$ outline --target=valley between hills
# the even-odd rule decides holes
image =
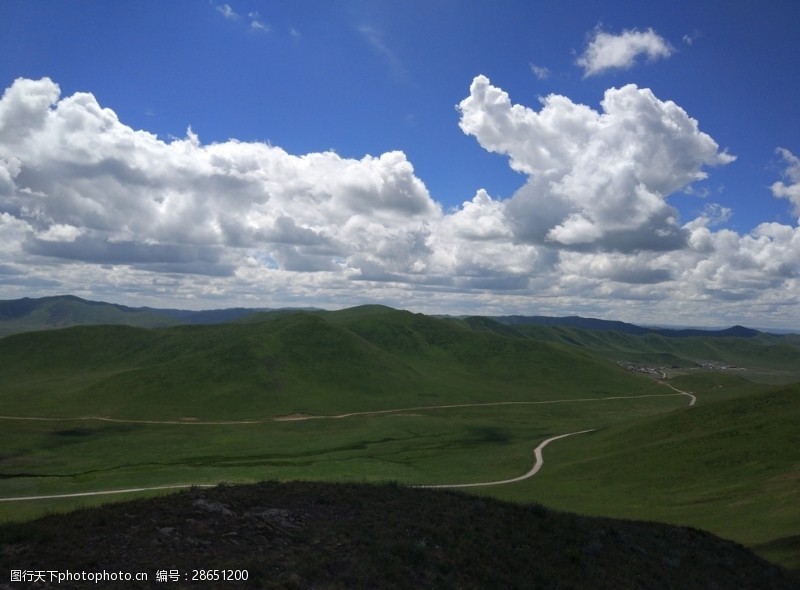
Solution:
[[[566,555],[538,567],[539,587],[577,587],[590,578],[609,588],[632,575],[656,581],[638,587],[709,587],[697,563],[729,565],[708,571],[721,589],[737,579],[763,580],[763,588],[795,587],[800,559],[800,336],[737,328],[718,333],[628,328],[619,323],[543,322],[534,318],[434,317],[374,305],[341,310],[223,310],[199,313],[130,308],[66,297],[0,303],[0,518],[3,567],[34,566],[47,538],[54,562],[78,566],[72,546],[82,547],[96,563],[121,559],[105,525],[113,517],[154,523],[131,537],[150,547],[138,563],[152,568],[164,554],[176,563],[182,551],[250,565],[261,587],[323,586],[337,559],[330,555],[301,565],[303,549],[334,552],[337,542],[351,548],[343,563],[364,562],[339,571],[344,587],[371,587],[386,570],[396,577],[393,587],[485,587],[475,581],[504,566],[500,556],[478,551],[480,536],[497,540],[512,565],[517,547],[534,542],[500,527],[500,513],[515,514],[540,536],[545,526]],[[376,536],[373,550],[349,533],[366,527],[359,501],[383,504],[388,522],[407,531],[393,541]],[[248,531],[273,548],[270,566],[225,541],[215,554],[214,539],[235,520],[229,541]],[[440,530],[456,531],[470,548],[447,543],[414,497],[437,506]],[[484,562],[463,579],[452,568],[480,553]],[[393,546],[405,559],[381,558],[373,552]],[[506,587],[526,587],[520,577],[496,578]],[[455,513],[473,514],[480,531]],[[78,531],[57,542],[55,529]],[[254,509],[285,511],[255,518]],[[702,544],[708,555],[690,560]],[[714,534],[697,540],[695,528]],[[328,504],[318,505],[311,491]]]

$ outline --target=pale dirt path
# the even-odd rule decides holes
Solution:
[[[6,498],[0,498],[0,502],[12,502],[34,500],[55,499],[72,498],[94,496],[119,494],[158,490],[181,489],[195,487],[214,487],[219,484],[177,484],[170,485],[111,490],[102,491],[61,494],[30,496]]]
[[[456,488],[479,487],[491,486],[508,484],[518,482],[529,478],[533,476],[540,470],[544,463],[542,452],[543,448],[551,442],[562,438],[594,431],[597,429],[589,429],[555,436],[549,438],[540,443],[534,450],[535,461],[533,467],[526,473],[515,478],[486,482],[481,482],[457,484],[448,484],[426,485],[414,486],[420,488]]]
[[[209,426],[222,425],[250,425],[274,422],[283,422],[328,419],[342,419],[359,416],[366,416],[429,410],[483,407],[493,407],[511,405],[540,405],[545,404],[599,402],[605,401],[662,397],[671,397],[677,395],[689,395],[692,399],[689,405],[694,405],[694,396],[661,382],[677,392],[676,394],[653,394],[634,396],[614,396],[598,398],[584,398],[532,401],[506,401],[424,406],[355,412],[336,415],[311,415],[299,414],[258,419],[243,420],[205,421],[192,419],[178,420],[145,420],[125,419],[97,416],[87,416],[63,418],[49,417],[14,416],[0,415],[0,420],[61,422],[82,421],[95,421],[130,424],[161,425]]]
[[[691,393],[680,390],[665,381],[659,381],[659,383],[664,385],[672,389],[680,394],[688,396],[690,399],[689,403],[689,407],[694,406],[697,400],[696,396]]]

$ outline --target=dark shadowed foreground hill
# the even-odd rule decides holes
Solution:
[[[267,482],[255,485],[194,489],[172,496],[111,505],[0,528],[0,585],[10,579],[10,569],[100,572],[146,572],[150,581],[128,587],[182,588],[192,586],[193,570],[247,570],[247,582],[195,582],[201,587],[312,588],[370,588],[683,589],[796,589],[798,580],[739,545],[698,530],[657,524],[585,517],[552,511],[537,505],[522,506],[450,492],[381,485]],[[155,581],[157,571],[179,570],[180,580],[166,583]],[[88,580],[63,586],[36,584],[29,587],[107,587]]]

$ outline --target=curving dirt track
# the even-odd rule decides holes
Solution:
[[[544,463],[542,452],[543,448],[551,442],[562,438],[594,431],[597,429],[590,429],[554,436],[549,438],[540,443],[534,450],[535,461],[533,467],[525,474],[514,478],[494,481],[456,484],[443,484],[414,486],[421,488],[454,488],[481,487],[508,484],[518,482],[529,478],[533,476],[540,470]]]

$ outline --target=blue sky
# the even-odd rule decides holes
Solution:
[[[0,82],[6,91],[0,111],[0,211],[5,252],[0,259],[0,298],[68,293],[131,304],[201,308],[235,305],[316,305],[332,308],[373,301],[430,313],[578,314],[633,321],[798,328],[800,137],[800,59],[793,45],[800,9],[796,2],[559,2],[132,2],[11,2],[0,3]],[[31,132],[14,131],[12,120]]]

